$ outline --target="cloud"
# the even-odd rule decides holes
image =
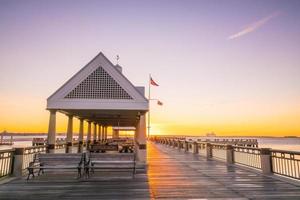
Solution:
[[[270,20],[278,16],[281,12],[274,12],[274,13],[255,22],[254,22],[247,26],[242,30],[232,35],[227,38],[229,40],[235,39],[239,37],[243,36],[256,30],[265,24]]]

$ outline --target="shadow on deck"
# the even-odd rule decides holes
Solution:
[[[254,172],[242,169],[235,166],[230,166],[218,161],[208,161],[201,156],[183,152],[157,144],[148,143],[148,169],[147,173],[139,173],[132,180],[130,173],[123,172],[121,173],[98,173],[89,179],[76,179],[76,173],[65,172],[61,173],[48,173],[27,182],[25,178],[11,181],[8,183],[0,185],[0,199],[22,199],[26,200],[35,199],[70,199],[74,200],[79,199],[158,199],[162,198],[167,199],[300,199],[300,187],[291,183],[284,182],[274,178],[260,175]]]

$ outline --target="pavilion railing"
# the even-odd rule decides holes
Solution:
[[[11,174],[12,172],[13,160],[14,150],[12,149],[8,150],[0,150],[0,178]]]
[[[258,148],[255,140],[250,140],[230,141],[222,140],[224,141],[217,140],[217,142],[203,141],[199,140],[195,141],[190,139],[185,141],[185,138],[163,137],[151,137],[150,140],[159,143],[167,145],[171,147],[184,150],[186,152],[192,152],[199,155],[204,156],[209,159],[215,159],[224,161],[228,164],[236,164],[245,166],[251,168],[256,169],[266,175],[275,174],[295,179],[300,180],[300,152],[291,151],[275,150],[267,148]],[[235,145],[231,145],[234,143]]]

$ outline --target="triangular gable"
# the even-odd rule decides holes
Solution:
[[[50,109],[131,109],[129,108],[136,109],[148,110],[148,101],[116,67],[100,52],[96,57],[77,73],[52,95],[47,99],[47,108]]]
[[[108,73],[100,66],[70,92],[63,98],[76,99],[133,99]]]

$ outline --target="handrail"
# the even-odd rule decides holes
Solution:
[[[48,146],[46,145],[39,145],[35,146],[32,146],[23,148],[26,150],[37,149],[41,148],[45,148]]]
[[[0,150],[0,154],[1,153],[14,152],[16,150],[13,148],[11,149]]]
[[[271,149],[271,152],[278,153],[284,153],[291,154],[300,155],[300,152],[298,151],[283,150],[273,149]]]

